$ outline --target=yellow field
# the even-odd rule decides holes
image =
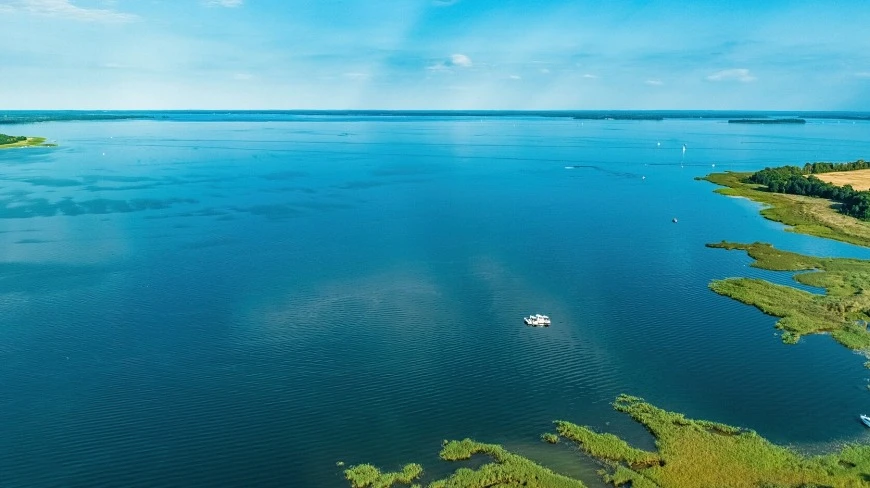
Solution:
[[[870,169],[839,172],[824,173],[814,175],[821,180],[839,186],[843,186],[847,184],[851,185],[854,189],[859,191],[870,190]]]

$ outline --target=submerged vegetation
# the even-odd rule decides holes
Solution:
[[[870,333],[867,329],[867,322],[870,318],[870,261],[845,258],[818,258],[780,250],[764,243],[742,244],[724,242],[716,244],[708,244],[707,247],[746,251],[755,261],[752,266],[773,271],[809,271],[796,274],[793,279],[803,284],[826,289],[826,295],[816,294],[790,287],[771,283],[764,280],[744,278],[730,278],[712,282],[709,287],[715,292],[756,307],[764,313],[783,318],[776,324],[783,332],[782,340],[787,343],[796,343],[803,334],[829,333],[839,342],[850,349],[859,350],[870,348]]]
[[[617,487],[630,486],[634,488],[675,488],[709,486],[748,487],[852,487],[867,486],[870,475],[870,446],[849,445],[830,455],[808,457],[782,446],[775,445],[752,431],[710,421],[686,419],[683,415],[658,408],[636,397],[621,394],[613,404],[615,409],[627,414],[647,428],[656,439],[656,453],[638,449],[612,434],[602,433],[564,421],[556,421],[557,433],[603,465],[599,473],[604,481]],[[447,461],[467,460],[480,453],[494,460],[475,469],[460,468],[447,478],[429,483],[429,488],[536,487],[547,488],[584,487],[582,482],[555,473],[521,456],[510,453],[500,446],[466,440],[445,442],[440,458]],[[395,473],[382,474],[371,465],[359,465],[346,470],[345,475],[355,488],[392,486],[399,483],[408,484],[423,471],[418,465],[407,465],[403,471],[416,476],[401,478]]]

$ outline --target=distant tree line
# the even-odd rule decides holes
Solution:
[[[870,163],[859,160],[851,163],[808,163],[802,168],[795,166],[786,166],[774,168],[766,168],[753,174],[749,179],[752,183],[764,185],[772,192],[819,197],[841,202],[839,212],[866,221],[870,221],[870,191],[856,191],[851,185],[837,186],[823,181],[812,175],[816,173],[822,173],[863,169],[870,169]]]
[[[870,163],[860,159],[854,162],[840,163],[823,162],[809,163],[805,164],[803,168],[804,174],[817,174],[841,171],[848,171],[866,169],[870,169]]]
[[[4,134],[0,134],[0,145],[11,144],[24,141],[27,139],[26,136],[11,136]]]

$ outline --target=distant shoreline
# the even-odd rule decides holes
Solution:
[[[732,119],[728,120],[728,124],[757,124],[764,125],[771,124],[769,125],[790,124],[806,124],[806,120],[801,118],[792,118],[770,119],[756,119],[752,118],[750,119]]]
[[[794,119],[814,119],[870,121],[870,112],[819,111],[815,112],[798,111],[702,110],[421,110],[382,110],[378,109],[348,110],[293,109],[289,110],[243,110],[213,109],[209,110],[117,110],[109,111],[87,110],[26,110],[0,111],[0,125],[23,124],[46,122],[85,121],[124,121],[129,120],[168,121],[224,121],[241,122],[250,120],[259,121],[292,121],[294,117],[376,117],[380,118],[425,117],[456,117],[479,118],[520,117],[556,118],[580,120],[606,120],[657,121],[673,119],[686,120],[759,120],[751,123],[784,123],[780,122],[760,122]]]

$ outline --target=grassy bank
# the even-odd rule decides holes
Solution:
[[[492,460],[475,469],[461,468],[445,479],[433,481],[428,488],[476,488],[499,487],[556,488],[585,488],[582,482],[558,474],[521,456],[509,452],[499,445],[482,443],[468,439],[445,442],[439,456],[444,461],[458,461],[467,460],[477,455],[484,455]],[[422,468],[415,464],[408,465],[399,473],[381,473],[373,466],[365,464],[351,467],[345,471],[345,477],[350,481],[352,488],[387,488],[396,484],[409,484],[422,473]]]
[[[707,247],[746,251],[754,260],[751,266],[776,271],[809,271],[794,275],[795,280],[803,284],[826,289],[826,295],[815,294],[787,286],[774,284],[763,280],[744,278],[731,278],[712,282],[709,287],[715,292],[754,306],[765,313],[781,318],[777,325],[783,332],[783,342],[796,343],[803,334],[830,333],[832,337],[845,346],[855,350],[870,349],[870,334],[863,322],[870,320],[870,262],[861,260],[844,258],[817,258],[775,249],[771,245],[762,243],[746,244],[723,242],[716,244],[708,244]]]
[[[768,206],[760,212],[764,217],[790,226],[790,231],[846,242],[870,248],[870,224],[839,213],[836,210],[838,204],[829,200],[819,198],[785,194],[766,191],[763,186],[750,183],[746,180],[752,173],[725,172],[707,175],[703,179],[724,187],[715,191],[724,195],[747,198]]]
[[[613,404],[615,409],[627,414],[647,428],[656,438],[656,452],[640,450],[611,434],[602,433],[565,421],[556,421],[558,434],[601,463],[600,477],[614,486],[631,486],[635,488],[680,488],[725,486],[737,488],[780,487],[866,487],[870,478],[870,446],[849,445],[830,455],[808,457],[782,446],[773,444],[752,431],[708,421],[687,419],[683,415],[658,408],[636,397],[620,395]],[[527,459],[507,451],[500,446],[466,440],[445,442],[440,458],[447,461],[467,460],[476,455],[487,455],[492,461],[475,469],[461,468],[445,479],[434,481],[427,486],[434,488],[522,487],[539,488],[584,487],[582,482],[555,473]],[[415,476],[400,479],[397,473],[384,475],[369,465],[360,465],[344,471],[355,488],[382,487],[411,483],[422,470],[418,465],[407,465],[403,471]]]
[[[46,143],[46,138],[42,137],[27,137],[23,140],[14,140],[14,142],[0,143],[0,149],[14,148],[27,147],[37,146],[42,147],[51,147],[56,146],[56,144]],[[0,136],[4,136],[2,133]]]
[[[612,435],[591,433],[588,429],[560,421],[560,433],[597,458],[607,460],[609,468],[604,475],[606,480],[616,486],[623,486],[630,481],[633,487],[712,487],[717,486],[740,487],[776,487],[819,486],[848,487],[867,486],[866,478],[870,476],[870,446],[847,446],[839,452],[825,456],[807,457],[791,450],[771,443],[754,432],[708,421],[687,419],[683,415],[663,410],[634,397],[622,395],[614,402],[614,408],[629,415],[636,421],[644,425],[656,438],[657,453],[648,453],[631,447],[622,441],[615,442]]]

